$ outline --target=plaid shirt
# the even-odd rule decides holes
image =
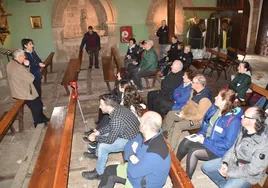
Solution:
[[[137,136],[139,132],[139,121],[135,115],[135,114],[125,107],[120,105],[118,105],[112,112],[109,116],[110,116],[110,120],[108,125],[104,127],[99,130],[100,134],[100,135],[96,137],[96,141],[100,143],[112,144],[118,138],[123,138],[129,140],[130,140]],[[110,135],[105,136],[103,135],[107,133]]]

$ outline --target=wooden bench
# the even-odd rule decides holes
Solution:
[[[211,69],[211,70],[208,76],[211,77],[212,77],[214,71],[218,72],[217,73],[217,77],[216,80],[217,82],[223,71],[225,75],[225,79],[227,80],[227,74],[226,72],[227,70],[230,66],[230,64],[228,64],[228,57],[227,55],[211,49],[207,49],[207,53],[208,52],[212,54],[211,58],[206,61],[203,63],[205,67],[202,73],[204,73],[207,68]],[[216,56],[216,58],[212,58],[212,56]]]
[[[6,111],[2,117],[1,116],[0,123],[0,142],[1,142],[3,138],[9,129],[11,128],[11,131],[14,132],[15,132],[14,127],[13,129],[12,125],[16,118],[18,118],[19,122],[19,132],[22,132],[23,130],[23,112],[24,100],[17,100],[15,103],[7,113]]]
[[[120,58],[119,49],[116,47],[112,47],[111,50],[111,56],[103,56],[102,59],[102,64],[104,80],[106,83],[108,90],[111,91],[110,82],[115,82],[116,78],[115,75],[118,71],[119,68],[123,67],[123,64]]]
[[[268,90],[253,83],[251,83],[250,88],[252,90],[252,94],[251,92],[250,96],[246,102],[246,106],[244,107],[244,111],[245,110],[250,107],[250,101],[254,94],[255,93],[257,93],[266,98],[266,102],[265,103],[262,107],[264,110],[268,104]]]
[[[68,187],[68,181],[70,162],[73,133],[75,118],[77,100],[74,97],[70,97],[70,99],[67,110],[66,107],[58,107],[54,108],[51,118],[51,120],[49,124],[45,135],[44,140],[41,146],[40,152],[31,177],[28,187],[31,188],[51,188]],[[75,93],[73,88],[71,96],[74,96]]]
[[[77,59],[70,59],[70,60],[67,67],[63,78],[61,84],[62,85],[64,86],[67,96],[68,94],[69,96],[70,92],[68,88],[68,86],[70,83],[78,80],[78,74],[80,71],[82,61],[83,51],[81,50],[80,49],[79,54]]]
[[[263,185],[262,187],[260,184],[258,184],[254,185],[249,188],[268,188],[268,176],[267,176]],[[268,174],[268,167],[266,170],[266,174]]]
[[[44,83],[47,83],[47,75],[48,71],[47,70],[49,66],[50,68],[50,72],[52,72],[53,64],[53,57],[55,53],[56,52],[51,52],[44,62],[43,62],[45,65],[45,67],[41,68],[41,72],[44,77]]]
[[[145,77],[144,77],[146,85],[146,89],[150,89],[149,79],[153,79],[152,83],[152,87],[155,87],[156,79],[160,84],[161,82],[161,81],[157,73],[154,73],[156,74],[151,76]]]

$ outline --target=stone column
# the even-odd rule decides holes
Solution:
[[[250,33],[250,39],[248,40],[250,40],[247,53],[251,54],[254,53],[255,53],[256,39],[256,38],[258,27],[259,13],[260,9],[259,11],[260,5],[260,0],[254,0],[254,3],[250,6],[254,6],[250,8],[253,9],[252,20],[252,22],[248,24],[251,25],[251,30],[247,31],[252,33]]]

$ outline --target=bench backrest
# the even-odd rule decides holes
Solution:
[[[220,57],[222,59],[227,60],[228,56],[227,55],[217,51],[213,50],[209,48],[207,48],[207,52],[211,53],[213,55]]]
[[[171,148],[168,143],[167,143],[171,158],[172,164],[171,163],[171,168],[169,174],[170,177],[172,181],[173,185],[173,187],[180,188],[194,188],[194,187],[190,179],[182,167],[175,154]]]
[[[267,90],[264,88],[257,85],[253,83],[251,83],[250,88],[251,90],[263,96],[268,100],[268,90]]]
[[[43,63],[45,64],[45,68],[46,67],[52,64],[53,60],[53,59],[55,52],[51,52],[48,57],[47,57]]]
[[[13,122],[16,118],[19,111],[23,106],[25,102],[24,100],[17,100],[10,109],[5,115],[0,122],[0,143],[3,138],[5,134],[8,130],[12,124]]]
[[[113,47],[112,46],[111,51],[112,60],[116,66],[117,69],[121,68],[122,66],[123,68],[123,64],[120,59],[119,49],[117,47]]]

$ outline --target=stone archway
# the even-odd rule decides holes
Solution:
[[[148,10],[146,21],[146,25],[148,26],[149,35],[149,39],[153,40],[155,45],[155,49],[158,53],[158,38],[155,33],[160,26],[161,24],[161,20],[166,19],[167,19],[167,1],[165,0],[152,0],[152,1]],[[192,0],[176,0],[176,7],[175,14],[176,18],[175,23],[175,33],[177,37],[181,40],[183,40],[183,32],[184,18],[184,14],[183,7],[190,6],[194,6]]]
[[[52,28],[54,36],[54,41],[56,49],[56,58],[55,56],[57,62],[67,62],[71,58],[76,58],[78,54],[79,47],[84,31],[81,27],[80,21],[82,12],[89,10],[87,14],[89,15],[90,22],[93,26],[100,25],[105,29],[105,35],[101,37],[101,44],[102,48],[100,52],[100,56],[104,55],[108,55],[112,46],[117,44],[117,17],[116,12],[111,0],[55,0],[53,5],[52,16]],[[84,54],[84,59],[88,56]]]

